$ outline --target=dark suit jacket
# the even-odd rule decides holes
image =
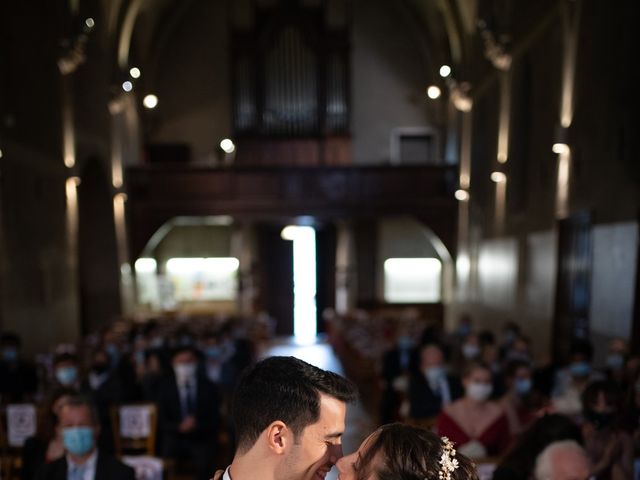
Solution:
[[[415,374],[411,376],[409,389],[410,413],[410,418],[427,418],[436,416],[440,411],[442,407],[442,398],[432,391],[426,378],[422,375]],[[462,395],[462,387],[460,381],[455,377],[451,375],[447,375],[447,381],[451,396],[451,401],[454,401]]]
[[[124,464],[111,455],[99,452],[97,460],[95,476],[94,480],[135,480],[135,474],[134,469]],[[67,480],[67,463],[66,456],[51,463],[45,465],[37,471],[35,478],[37,480]]]
[[[401,361],[403,354],[399,347],[394,347],[384,353],[382,360],[382,376],[389,386],[395,378],[405,373],[413,373],[417,371],[417,357],[418,351],[414,348],[406,350],[406,365],[402,365]]]
[[[21,402],[30,400],[30,396],[36,393],[38,382],[36,369],[34,365],[23,360],[19,360],[15,363],[10,364],[0,359],[0,395],[4,403]]]
[[[158,387],[158,410],[159,430],[163,436],[183,437],[194,440],[215,442],[219,421],[219,397],[217,387],[202,375],[198,375],[197,380],[195,407],[196,429],[189,434],[182,434],[178,432],[178,427],[182,420],[182,407],[178,387],[174,376],[170,375],[163,379]]]

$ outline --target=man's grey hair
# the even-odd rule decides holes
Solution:
[[[536,480],[553,480],[555,471],[554,457],[561,453],[567,453],[582,457],[588,462],[588,457],[585,450],[576,442],[572,440],[564,440],[551,443],[539,454],[536,460],[534,478]]]

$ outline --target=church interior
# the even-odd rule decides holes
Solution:
[[[72,0],[20,0],[0,3],[0,479],[33,480],[44,457],[28,448],[34,438],[53,449],[60,440],[52,430],[56,400],[79,392],[93,400],[101,428],[97,446],[120,457],[141,453],[160,462],[160,477],[136,466],[137,480],[209,479],[233,454],[233,426],[229,414],[233,388],[243,368],[270,354],[294,354],[345,375],[357,384],[361,397],[348,424],[344,450],[353,449],[375,426],[397,420],[443,431],[463,423],[454,407],[469,396],[468,382],[487,373],[492,390],[484,401],[501,406],[506,425],[499,442],[481,441],[468,432],[488,425],[462,425],[464,453],[478,461],[480,478],[535,478],[499,474],[521,457],[527,430],[544,415],[574,419],[592,466],[591,478],[640,479],[640,199],[639,124],[631,103],[639,78],[633,66],[639,9],[633,0]],[[177,365],[194,364],[198,400],[213,405],[187,434],[170,431],[170,397],[183,372]],[[150,406],[144,440],[125,437],[123,418],[138,412],[133,406]],[[590,421],[607,415],[610,423],[594,429]],[[615,453],[603,448],[615,438]]]

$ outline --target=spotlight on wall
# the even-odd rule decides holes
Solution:
[[[148,109],[155,109],[158,104],[158,97],[153,94],[149,94],[144,97],[143,102],[143,106]]]
[[[441,92],[440,88],[434,85],[432,85],[428,87],[427,92],[427,96],[431,99],[436,99],[440,97],[441,96]]]
[[[501,172],[496,171],[491,173],[491,180],[496,183],[502,183],[506,182],[507,178],[505,174]]]
[[[442,78],[444,78],[448,77],[451,73],[451,67],[448,65],[442,65],[439,70],[439,73]]]
[[[136,79],[140,78],[141,74],[141,73],[140,69],[136,67],[132,67],[129,71],[130,76],[135,79]]]
[[[470,196],[468,191],[467,191],[463,189],[457,189],[454,195],[456,199],[460,201],[468,201]]]
[[[133,86],[132,82],[128,81],[124,81],[122,85],[122,89],[126,92],[131,92],[133,88]]]
[[[557,154],[563,154],[568,152],[570,148],[568,138],[568,129],[559,125],[555,127],[554,138],[554,142],[552,147],[552,151]]]
[[[235,146],[232,140],[227,138],[224,138],[220,143],[220,147],[225,153],[230,154],[234,152],[235,150]]]

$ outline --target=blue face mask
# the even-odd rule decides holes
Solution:
[[[514,341],[516,338],[516,334],[514,331],[510,330],[507,330],[504,337],[504,342],[505,344],[510,346]]]
[[[66,367],[61,367],[55,370],[55,374],[56,378],[60,384],[66,386],[71,385],[76,382],[78,375],[78,369],[74,366],[70,366]]]
[[[206,348],[205,353],[207,357],[208,358],[214,360],[219,360],[222,354],[220,347],[215,346],[211,346]]]
[[[520,378],[515,380],[514,386],[515,390],[518,395],[524,395],[528,394],[531,390],[532,386],[532,382],[530,378]]]
[[[138,365],[143,365],[145,362],[145,351],[141,350],[137,350],[134,355],[135,361]]]
[[[106,350],[109,355],[114,362],[118,360],[120,355],[120,352],[116,344],[107,344],[106,346]]]
[[[457,332],[458,336],[463,337],[465,337],[471,333],[471,329],[470,325],[466,324],[462,324],[458,326]]]
[[[444,368],[440,366],[433,366],[425,369],[425,376],[427,380],[430,384],[436,384],[447,374]]]
[[[18,356],[17,350],[14,348],[8,347],[3,350],[2,355],[4,361],[9,362],[14,362],[17,360]]]
[[[619,353],[612,353],[607,356],[606,361],[606,365],[609,369],[614,370],[620,370],[624,367],[625,361],[624,356]]]
[[[577,362],[571,364],[569,368],[571,375],[575,377],[582,378],[587,377],[591,373],[591,369],[590,365],[586,362]]]
[[[86,455],[88,453],[94,448],[94,433],[91,427],[82,426],[80,427],[74,427],[64,428],[62,432],[63,434],[63,443],[66,450],[73,455],[80,456]]]
[[[407,336],[400,336],[398,339],[398,347],[401,349],[409,349],[412,347],[413,341],[411,337]]]

